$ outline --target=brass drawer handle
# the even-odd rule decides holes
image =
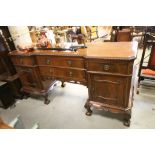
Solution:
[[[51,70],[48,72],[52,73],[53,71],[53,69],[49,69]]]
[[[32,69],[29,68],[28,71],[31,72],[32,72]]]
[[[20,59],[20,64],[23,64],[23,59]]]
[[[48,76],[47,79],[50,80],[52,78]]]
[[[67,61],[68,65],[72,65],[72,61],[69,60]]]
[[[107,71],[110,70],[110,65],[106,64],[104,65],[103,66],[103,70]]]
[[[32,87],[36,87],[38,85],[36,83],[32,83],[30,84]]]
[[[47,59],[46,61],[46,65],[47,63],[49,65],[51,61],[49,60],[51,59]]]
[[[70,71],[69,74],[70,78],[73,74],[73,72]]]

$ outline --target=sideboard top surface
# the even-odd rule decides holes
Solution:
[[[14,51],[9,54],[12,55],[28,56],[35,55],[45,55],[64,56],[70,56],[90,58],[101,59],[110,59],[127,60],[131,60],[136,58],[137,52],[138,43],[134,41],[135,42],[104,42],[88,43],[87,46],[88,48],[83,49],[79,49],[75,52],[71,51],[65,51],[47,50],[34,50],[33,52],[25,53],[18,51]]]

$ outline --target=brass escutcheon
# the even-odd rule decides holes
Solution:
[[[70,76],[74,75],[73,74],[70,70],[69,75]]]
[[[50,64],[50,60],[48,58],[46,61],[46,64]]]
[[[69,60],[67,61],[68,65],[71,65],[72,63],[73,62]]]
[[[110,65],[106,64],[103,66],[103,68],[106,72],[107,71],[110,69]]]

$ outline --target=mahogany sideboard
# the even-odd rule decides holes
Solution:
[[[69,82],[72,81],[82,84],[88,87],[89,96],[85,106],[87,110],[86,115],[91,115],[92,113],[91,107],[117,113],[123,113],[124,119],[124,125],[128,126],[130,125],[131,111],[133,99],[133,87],[132,82],[133,64],[136,57],[137,51],[137,42],[102,42],[100,43],[93,43],[87,44],[88,48],[83,49],[79,49],[75,52],[68,51],[42,50],[35,50],[29,53],[23,53],[19,51],[14,51],[9,54],[14,65],[18,73],[23,85],[22,90],[29,93],[41,94],[45,96],[45,103],[48,104],[49,102],[47,94],[50,87],[56,79],[62,81],[62,88],[64,85],[65,80]]]

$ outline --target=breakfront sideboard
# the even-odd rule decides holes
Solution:
[[[130,126],[131,111],[133,100],[133,88],[132,81],[133,67],[134,61],[136,57],[137,51],[137,42],[106,42],[104,43],[93,43],[87,44],[88,48],[83,49],[79,49],[75,52],[66,51],[44,50],[35,50],[29,53],[23,53],[19,51],[14,51],[9,54],[14,65],[22,82],[23,87],[22,88],[23,91],[29,93],[33,93],[45,96],[45,104],[48,104],[50,102],[48,98],[48,92],[51,86],[53,86],[56,80],[62,81],[62,87],[65,86],[64,82],[73,82],[84,85],[88,87],[89,96],[85,106],[86,110],[87,108],[86,115],[92,115],[92,108],[102,109],[108,111],[116,113],[123,113],[124,118],[124,123],[126,126]]]

